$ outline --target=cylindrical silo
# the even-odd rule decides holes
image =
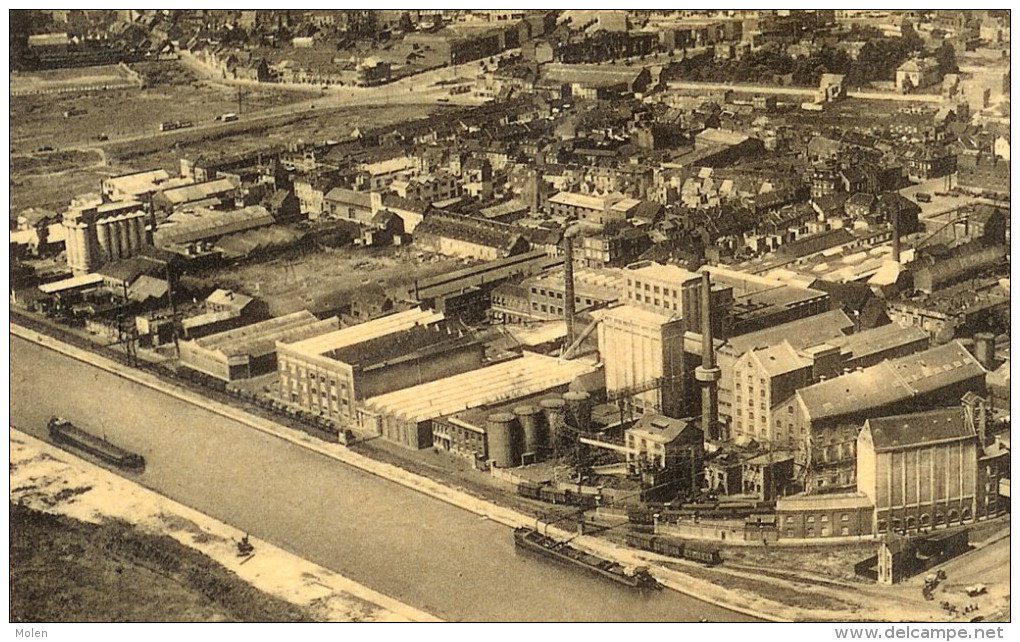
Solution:
[[[543,448],[546,442],[545,433],[545,426],[542,415],[542,411],[537,407],[532,405],[526,405],[513,408],[513,413],[517,418],[523,434],[523,453],[536,453]]]
[[[509,413],[493,413],[487,419],[487,432],[488,456],[494,466],[500,468],[509,468],[520,464],[520,440],[518,436],[519,429],[516,416]]]
[[[586,392],[566,392],[563,397],[566,404],[566,423],[575,428],[582,433],[586,433],[591,432],[591,416],[592,404],[590,395]]]
[[[105,222],[97,222],[96,225],[97,238],[100,251],[100,255],[104,257],[108,260],[112,260],[117,258],[114,254],[112,246],[110,226]]]
[[[143,214],[142,216],[138,216],[132,219],[133,236],[134,240],[134,245],[137,251],[146,244],[145,218]]]
[[[545,398],[539,402],[545,416],[545,424],[547,428],[545,436],[546,440],[545,446],[550,449],[554,448],[557,440],[562,436],[564,423],[564,410],[565,402],[559,397]]]
[[[95,249],[90,240],[88,230],[83,226],[80,225],[75,227],[74,232],[77,242],[79,251],[76,253],[81,267],[85,271],[89,271],[96,261],[95,256]]]
[[[130,221],[126,216],[116,221],[117,230],[120,238],[120,252],[122,257],[125,258],[133,256],[131,237]]]

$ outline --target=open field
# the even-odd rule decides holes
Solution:
[[[410,285],[415,280],[448,272],[464,266],[455,259],[424,255],[410,249],[392,247],[371,249],[345,247],[324,250],[288,258],[281,257],[264,263],[240,265],[205,274],[219,286],[243,292],[266,300],[271,315],[277,316],[305,309],[318,314],[332,311],[346,303],[351,292],[368,283],[378,283],[385,288]]]
[[[131,76],[124,70],[117,65],[105,65],[101,66],[28,72],[13,72],[10,77],[10,91],[12,95],[21,93],[32,92],[70,91],[80,87],[129,84],[134,82]]]
[[[110,137],[156,133],[161,122],[175,120],[187,120],[197,124],[211,121],[220,114],[238,111],[237,89],[207,81],[193,81],[191,73],[177,73],[184,68],[175,62],[152,63],[140,69],[143,75],[165,79],[144,89],[129,89],[35,96],[12,97],[10,106],[11,150],[14,154],[47,145],[61,148],[94,143],[102,133]],[[242,98],[243,112],[254,111],[292,103],[306,98],[306,94],[275,88],[245,87]],[[64,112],[74,109],[86,111],[81,115],[64,118]],[[155,65],[165,65],[162,76]]]
[[[216,154],[227,150],[238,153],[275,144],[295,142],[301,140],[312,142],[348,138],[355,128],[364,129],[426,117],[435,108],[418,105],[374,106],[354,106],[326,111],[309,110],[301,113],[284,114],[251,122],[244,119],[218,127],[215,131],[179,130],[170,135],[129,141],[124,143],[112,142],[104,147],[112,158],[141,167],[163,167],[169,170],[177,170],[179,158],[187,152]]]
[[[283,113],[249,123],[245,116],[280,109],[307,99],[307,93],[263,85],[242,87],[243,119],[211,130],[196,129],[222,113],[237,112],[237,88],[217,82],[199,80],[191,70],[176,62],[136,64],[135,68],[148,80],[149,88],[11,98],[10,110],[11,216],[28,207],[42,207],[61,211],[75,194],[97,190],[101,177],[138,170],[159,167],[176,172],[179,158],[186,153],[217,153],[224,150],[241,151],[275,143],[347,137],[356,128],[364,129],[426,116],[435,107],[392,105]],[[195,129],[182,129],[157,137],[159,122],[186,119],[196,124]],[[65,119],[63,113],[73,109],[85,112]],[[96,140],[100,135],[109,136],[109,143]],[[101,145],[107,153],[94,148]]]

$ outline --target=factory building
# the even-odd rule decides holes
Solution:
[[[660,264],[652,262],[643,262],[629,266],[626,270],[626,287],[624,299],[625,303],[670,317],[685,319],[685,329],[700,332],[702,311],[701,296],[701,276],[677,266]],[[729,310],[733,301],[732,288],[713,283],[711,304],[714,310],[721,312]],[[721,337],[724,314],[713,315],[713,334]]]
[[[845,537],[870,537],[874,532],[872,526],[874,506],[870,498],[857,492],[831,495],[800,495],[778,499],[776,503],[776,518],[780,538],[788,540]]]
[[[381,435],[385,439],[412,449],[420,449],[434,445],[433,426],[437,419],[482,406],[522,399],[567,386],[578,377],[595,372],[596,366],[578,361],[567,361],[526,352],[521,357],[479,369],[366,399],[358,411],[358,425],[365,431]],[[447,442],[441,438],[437,447],[447,449]],[[510,432],[517,430],[510,421]],[[491,443],[487,442],[487,449],[491,450]]]
[[[338,321],[336,317],[320,321],[308,311],[302,311],[180,343],[180,365],[224,381],[243,379],[271,372],[277,368],[277,346],[279,341],[294,341],[320,335],[338,328]]]
[[[104,203],[97,199],[75,199],[63,217],[62,224],[66,231],[65,249],[68,265],[75,274],[84,274],[92,271],[110,261],[129,258],[139,254],[142,247],[148,244],[146,228],[149,218],[138,201]]]
[[[793,447],[798,437],[788,432],[781,426],[773,426],[772,415],[775,404],[784,401],[795,393],[797,389],[808,385],[812,379],[813,362],[796,352],[787,340],[780,343],[758,350],[749,351],[739,358],[733,366],[733,413],[729,436],[738,443],[744,444],[752,440],[780,447]],[[834,347],[829,351],[839,355]]]
[[[955,526],[974,520],[976,512],[978,473],[977,468],[979,444],[975,427],[964,408],[958,407],[903,415],[868,419],[857,439],[857,488],[874,502],[874,532],[916,533],[920,529],[929,529],[936,526]]]
[[[564,435],[566,402],[559,393],[568,387],[564,385],[551,391],[544,391],[538,395],[497,404],[478,407],[432,421],[433,448],[471,460],[478,467],[491,466],[506,468],[532,463],[555,453]]]
[[[909,355],[929,347],[928,335],[918,328],[905,328],[891,324],[846,336],[834,331],[834,336],[822,343],[796,350],[788,339],[750,350],[734,360],[720,359],[729,388],[725,412],[728,418],[730,437],[742,445],[749,442],[769,443],[782,448],[795,448],[798,436],[786,430],[783,425],[773,425],[773,419],[776,405],[785,401],[799,389],[826,378],[831,378],[857,369],[876,365],[888,359]],[[806,338],[790,335],[800,345],[804,345]]]
[[[474,369],[482,365],[484,346],[472,337],[448,325],[441,313],[415,308],[301,341],[283,341],[278,344],[280,387],[284,400],[333,419],[352,420],[356,403],[360,400]]]
[[[540,275],[528,278],[519,284],[504,284],[493,290],[490,316],[495,322],[520,323],[536,321],[546,321],[564,318],[566,292],[565,269],[552,269]],[[575,311],[580,312],[615,302],[619,298],[623,280],[621,269],[606,268],[601,270],[576,269],[573,273],[574,285]]]
[[[606,391],[610,398],[620,398],[640,413],[658,413],[671,417],[683,417],[687,400],[684,372],[684,320],[679,318],[671,319],[656,312],[630,305],[592,312],[592,316],[600,320],[597,336],[600,356],[605,365]]]
[[[721,372],[719,384],[719,414],[733,430],[734,424],[734,394],[735,390],[734,369],[737,360],[750,351],[767,348],[785,341],[796,351],[836,341],[853,331],[854,323],[843,311],[835,310],[750,333],[728,338],[722,342],[717,342],[717,359]],[[687,353],[696,352],[700,355],[700,335],[687,334]]]
[[[825,492],[853,487],[857,438],[865,419],[945,404],[948,400],[959,400],[968,392],[980,392],[984,390],[985,371],[977,360],[958,342],[954,342],[835,377],[801,389],[774,408],[772,421],[775,428],[796,436],[797,460],[805,490],[809,492]]]
[[[563,263],[563,258],[551,258],[541,251],[530,251],[413,282],[406,290],[395,294],[395,300],[417,302],[444,314],[449,318],[458,318],[469,323],[483,319],[489,307],[496,288],[512,279],[539,273],[546,269]]]
[[[893,323],[852,334],[848,336],[838,337],[825,343],[839,348],[841,364],[844,370],[871,367],[885,360],[909,355],[930,348],[930,337],[923,329],[913,326],[904,327]]]

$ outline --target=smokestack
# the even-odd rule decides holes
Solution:
[[[892,257],[895,262],[899,263],[900,261],[901,248],[900,243],[900,235],[899,214],[898,210],[894,208],[892,211],[891,219],[892,229]]]
[[[981,332],[974,335],[975,342],[974,351],[974,355],[978,361],[986,370],[991,371],[995,369],[995,359],[996,337],[993,333]]]
[[[568,347],[574,344],[575,336],[575,301],[574,284],[573,261],[573,247],[572,238],[569,234],[569,229],[563,238],[565,258],[564,271],[565,295],[565,319],[567,328],[566,343]]]
[[[716,365],[712,329],[711,288],[710,274],[707,270],[702,273],[701,305],[702,365],[695,369],[695,378],[702,387],[702,425],[705,441],[716,441],[720,439],[718,420],[718,381],[720,377],[720,370]]]

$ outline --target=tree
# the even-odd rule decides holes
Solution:
[[[956,58],[954,47],[947,41],[943,41],[942,45],[935,51],[935,57],[938,63],[940,71],[943,75],[953,73],[959,73],[959,67]]]

